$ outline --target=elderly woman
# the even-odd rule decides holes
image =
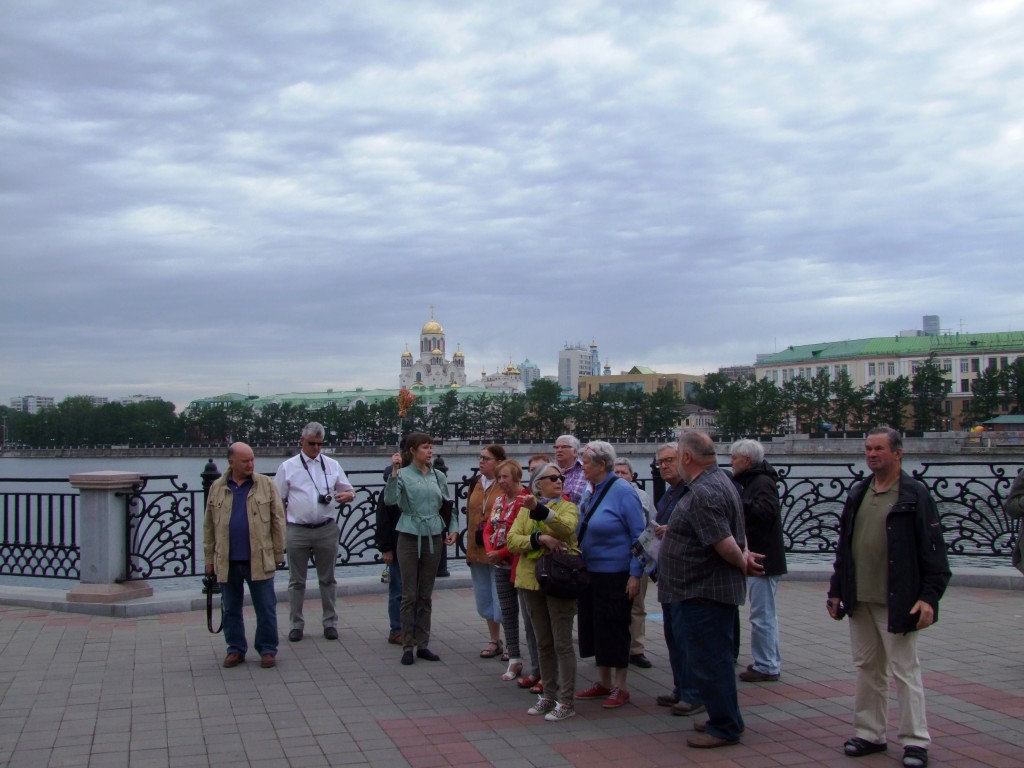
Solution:
[[[431,625],[432,593],[442,546],[453,544],[457,537],[457,518],[452,514],[446,538],[444,522],[440,513],[441,502],[449,497],[444,475],[432,468],[432,438],[423,432],[413,432],[405,437],[402,452],[392,455],[392,473],[385,486],[384,502],[401,508],[401,514],[396,526],[397,540],[395,549],[402,580],[401,626],[403,650],[402,665],[412,665],[417,657],[431,662],[441,659],[428,648]]]
[[[599,680],[587,689],[575,694],[578,700],[603,699],[603,708],[612,709],[626,705],[630,697],[627,687],[632,602],[639,590],[642,565],[632,553],[632,547],[646,526],[640,499],[631,485],[618,478],[613,471],[616,458],[613,447],[605,441],[593,441],[586,445],[581,454],[584,473],[593,490],[582,500],[577,538],[591,578],[590,589],[579,598],[578,636],[581,658],[595,657]]]
[[[739,490],[743,504],[747,546],[752,551],[764,555],[764,576],[748,576],[748,591],[750,603],[751,643],[752,664],[739,674],[739,679],[748,682],[770,682],[779,680],[781,665],[778,622],[775,599],[779,579],[787,571],[780,502],[777,486],[778,473],[764,458],[764,448],[757,440],[743,439],[733,443],[730,448],[733,479]]]
[[[532,472],[530,484],[531,495],[526,497],[508,535],[508,549],[521,555],[514,583],[524,598],[537,640],[540,671],[543,693],[528,711],[529,715],[542,715],[549,721],[563,720],[575,715],[574,704],[576,657],[572,638],[573,620],[577,611],[576,599],[549,596],[540,590],[536,575],[536,563],[543,554],[559,550],[579,554],[576,532],[579,518],[577,507],[562,494],[563,477],[557,464],[544,462]]]
[[[499,463],[496,471],[497,483],[502,493],[496,500],[485,525],[484,540],[488,559],[493,567],[494,579],[500,604],[509,664],[501,679],[508,681],[518,679],[523,667],[520,655],[518,593],[514,584],[515,573],[518,557],[507,548],[507,533],[518,514],[523,501],[529,495],[522,486],[522,470],[517,461],[507,460]],[[531,664],[539,672],[534,638],[528,647],[531,654]],[[519,687],[529,687],[535,683],[536,679],[527,682],[527,678],[522,678]],[[532,625],[527,625],[529,637],[533,637]]]
[[[501,610],[492,568],[488,559],[483,534],[487,515],[502,492],[496,482],[496,471],[499,463],[505,461],[506,455],[503,446],[492,444],[482,449],[478,457],[480,473],[473,484],[467,502],[466,560],[471,575],[477,613],[486,622],[489,640],[487,644],[479,654],[481,658],[493,658],[502,655],[501,630]]]

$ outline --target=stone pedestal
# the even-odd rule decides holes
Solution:
[[[107,603],[151,596],[154,591],[144,582],[125,582],[127,565],[127,524],[124,497],[117,494],[127,492],[142,478],[138,472],[98,471],[69,475],[70,486],[79,490],[79,511],[80,583],[66,594],[69,602]]]

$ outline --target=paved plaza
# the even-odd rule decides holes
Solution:
[[[899,766],[902,752],[895,740],[895,700],[890,709],[890,752],[854,760],[841,755],[841,744],[849,737],[854,673],[850,659],[847,625],[826,617],[824,580],[784,580],[779,591],[784,667],[780,682],[738,685],[747,729],[741,745],[702,752],[685,746],[694,719],[673,716],[653,699],[672,687],[659,614],[648,618],[648,653],[654,668],[630,670],[631,703],[618,710],[604,711],[598,702],[577,702],[577,717],[557,723],[526,715],[534,696],[500,680],[503,663],[477,657],[485,638],[468,583],[455,575],[435,593],[433,647],[443,661],[400,666],[401,648],[388,644],[384,588],[339,598],[341,642],[326,641],[315,629],[320,607],[315,595],[306,607],[307,635],[301,643],[281,642],[276,669],[261,669],[251,648],[247,663],[230,670],[220,666],[226,649],[221,635],[208,635],[204,612],[192,610],[124,618],[69,613],[28,606],[0,605],[0,766],[44,766],[296,766],[540,766],[643,768],[647,766]],[[1024,766],[1024,591],[953,585],[942,600],[939,624],[921,634],[920,649],[928,694],[932,766]],[[583,688],[594,679],[591,663],[580,662],[578,685]],[[277,608],[282,638],[287,634],[287,602]],[[255,623],[250,608],[245,609],[250,644]],[[739,663],[751,661],[745,641]],[[658,609],[652,594],[647,608]]]

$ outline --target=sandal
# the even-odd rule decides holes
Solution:
[[[927,768],[928,762],[928,754],[925,748],[913,745],[905,746],[902,763],[905,768]]]
[[[543,694],[544,690],[544,686],[542,682],[538,682],[530,689],[530,693],[539,695]]]
[[[540,678],[535,675],[531,674],[526,676],[519,678],[517,682],[518,687],[524,689],[533,687],[539,682]]]
[[[851,757],[859,757],[880,752],[887,751],[887,742],[875,743],[859,737],[854,737],[844,743],[844,754]]]
[[[508,651],[506,647],[502,652],[501,657],[501,661],[506,662],[510,661],[510,656]]]
[[[502,652],[502,642],[498,640],[496,641],[490,641],[484,649],[479,654],[480,658],[493,658],[500,655]]]
[[[507,671],[502,676],[502,680],[507,682],[516,679],[520,674],[522,670],[522,663],[518,661],[512,661],[509,665]]]

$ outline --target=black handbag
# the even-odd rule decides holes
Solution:
[[[590,584],[590,576],[582,556],[559,552],[555,552],[542,556],[536,563],[536,577],[542,591],[552,597],[567,599],[575,599],[581,596]]]
[[[536,563],[536,577],[542,591],[549,596],[568,599],[578,599],[590,585],[590,576],[583,556],[556,551],[542,556]],[[578,538],[578,544],[582,543],[592,514],[598,507],[610,488],[617,480],[613,480],[605,486],[601,493],[588,507]]]
[[[455,507],[455,502],[450,499],[444,498],[444,489],[438,476],[438,472],[435,468],[435,478],[442,492],[442,498],[439,507],[439,514],[444,524],[444,529],[443,533],[446,533],[450,527]]]

